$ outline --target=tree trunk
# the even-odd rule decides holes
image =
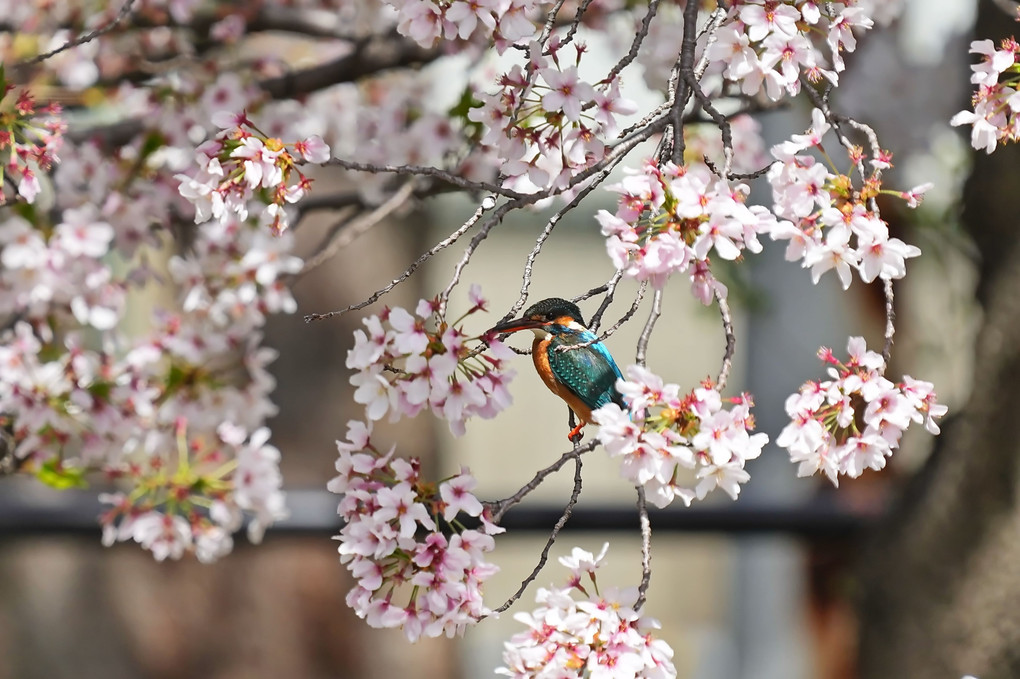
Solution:
[[[986,679],[1014,679],[1020,676],[1020,508],[1017,503],[1020,451],[1016,399],[1020,378],[1020,230],[1016,198],[1020,180],[1020,147],[1013,143],[990,154],[975,153],[973,171],[965,189],[963,219],[983,259],[977,297],[985,312],[977,341],[973,392],[965,408],[948,420],[925,469],[914,479],[864,555],[859,609],[861,630],[860,674],[863,679],[959,677],[967,673]],[[976,35],[997,41],[1018,26],[989,1],[980,3]]]

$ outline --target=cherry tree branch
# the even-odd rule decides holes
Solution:
[[[613,300],[617,286],[623,275],[623,270],[617,270],[608,283],[600,287],[600,292],[605,292],[606,294],[598,309],[594,312],[589,320],[588,327],[592,332],[597,333],[602,317]],[[591,296],[586,294],[586,296],[576,298],[572,301],[576,302]]]
[[[428,63],[442,55],[438,48],[424,48],[413,42],[393,36],[382,39],[368,39],[357,42],[355,51],[331,61],[260,82],[259,87],[275,99],[293,98],[308,94],[342,82],[351,82],[382,71]]]
[[[646,366],[647,347],[655,325],[661,314],[661,307],[662,289],[656,289],[653,297],[652,308],[644,327],[638,340],[635,357],[635,363],[642,366]]]
[[[643,486],[639,485],[635,487],[637,492],[637,507],[639,516],[641,539],[641,555],[642,575],[638,590],[639,595],[634,608],[638,612],[644,605],[648,588],[650,584],[651,572],[651,526],[648,514],[645,490]]]
[[[884,287],[885,307],[885,322],[884,345],[882,355],[887,367],[890,360],[894,340],[895,328],[894,291],[893,283],[891,279],[884,279],[883,283]]]
[[[120,10],[112,20],[100,27],[76,39],[67,42],[61,46],[50,51],[17,63],[13,66],[17,69],[38,64],[65,51],[89,42],[111,31],[131,13],[135,0],[125,0]]]
[[[511,309],[507,319],[522,309],[527,299],[532,277],[534,263],[540,253],[543,246],[555,227],[566,213],[575,207],[605,180],[618,163],[623,160],[626,154],[618,154],[600,170],[591,182],[583,188],[562,208],[551,217],[536,242],[526,261],[522,279],[522,284],[520,296]]]
[[[732,365],[732,361],[735,351],[736,339],[727,298],[717,290],[715,294],[719,308],[725,337],[725,346],[724,355],[720,372],[716,381],[716,389],[721,393],[726,386]]]
[[[670,113],[672,121],[672,136],[670,152],[670,158],[674,164],[681,165],[683,161],[683,153],[685,149],[683,138],[683,112],[691,96],[691,90],[688,78],[694,78],[694,65],[697,37],[697,28],[696,24],[699,2],[688,2],[684,10],[683,33],[678,70],[679,86],[675,92]]]
[[[567,32],[564,37],[560,42],[561,46],[566,45],[571,43],[576,33],[586,11],[593,1],[594,0],[583,0],[578,6]]]
[[[647,10],[635,35],[627,54],[611,68],[603,82],[610,82],[614,79],[636,58],[641,46],[649,31],[651,23],[656,14],[660,0],[650,0]]]
[[[307,314],[304,318],[305,322],[315,321],[342,315],[368,306],[389,292],[398,285],[409,278],[419,267],[440,251],[452,245],[478,222],[486,211],[494,206],[487,201],[483,201],[469,219],[459,228],[419,257],[400,275],[385,286],[377,290],[362,302],[337,310],[321,313]],[[501,217],[516,205],[513,200],[502,205],[497,211],[496,216]]]
[[[575,462],[574,487],[563,513],[553,528],[540,555],[539,560],[534,569],[522,583],[516,592],[503,604],[494,610],[495,613],[500,613],[506,610],[518,600],[527,588],[537,577],[548,560],[548,555],[558,535],[572,514],[572,510],[580,495],[582,484],[582,478],[581,474],[582,462],[579,452],[576,448],[571,454]]]
[[[340,83],[351,82],[388,70],[428,63],[442,55],[441,49],[433,48],[427,49],[391,34],[385,38],[364,39],[357,42],[354,51],[322,64],[260,81],[259,86],[269,96],[276,99],[297,98]],[[123,146],[146,128],[146,119],[136,118],[77,130],[70,133],[69,138],[77,142],[90,139],[96,139],[109,146]]]
[[[416,181],[412,179],[408,181],[395,193],[379,206],[350,220],[343,220],[337,223],[325,243],[313,256],[306,260],[302,269],[295,277],[300,278],[330,259],[342,248],[348,245],[392,214],[409,201],[414,193]]]
[[[432,177],[452,185],[466,190],[487,192],[516,199],[524,198],[526,194],[522,194],[494,183],[470,180],[448,171],[430,166],[404,165],[381,165],[354,161],[337,158],[332,158],[323,165],[328,166],[337,166],[349,170],[376,174],[383,173],[411,176],[423,176]]]
[[[647,281],[642,281],[636,293],[631,306],[625,314],[612,326],[600,335],[600,339],[605,339],[613,335],[620,327],[631,319],[635,314],[643,300],[647,287]]]
[[[585,453],[593,451],[598,445],[597,440],[593,440],[581,447],[576,446],[571,450],[562,454],[560,458],[548,466],[538,471],[532,479],[512,495],[502,500],[483,503],[491,509],[493,523],[498,524],[508,510],[522,501],[529,494],[540,486],[545,478],[559,470],[567,462]]]

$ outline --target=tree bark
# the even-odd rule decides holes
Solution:
[[[1011,144],[990,155],[978,152],[964,194],[963,220],[982,258],[977,297],[985,313],[976,344],[973,392],[967,405],[948,421],[924,470],[914,479],[867,549],[861,569],[860,620],[860,676],[864,679],[979,676],[983,679],[1014,679],[1020,676],[1020,509],[1017,502],[1020,454],[1016,394],[1020,381],[1020,230],[1016,198],[1020,180],[1020,146]],[[1018,27],[990,1],[980,3],[976,34],[997,41]]]

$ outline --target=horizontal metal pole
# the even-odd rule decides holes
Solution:
[[[810,538],[844,537],[856,532],[873,521],[879,512],[868,513],[836,503],[832,497],[825,496],[806,502],[787,505],[768,504],[746,500],[695,505],[687,509],[681,505],[662,509],[649,508],[653,530],[682,533],[714,533],[737,534],[774,533]],[[97,518],[103,509],[94,491],[49,491],[37,488],[4,488],[5,483],[0,482],[0,539],[48,535],[76,535],[98,537],[100,531]],[[318,536],[335,534],[342,525],[336,513],[338,496],[323,490],[287,490],[290,518],[276,523],[266,536]],[[566,531],[638,531],[638,513],[633,505],[615,504],[599,507],[576,506],[565,527]],[[562,507],[545,504],[525,504],[512,508],[504,517],[502,525],[511,532],[548,532],[561,515]]]

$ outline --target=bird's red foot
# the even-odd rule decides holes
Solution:
[[[582,428],[584,427],[586,423],[581,422],[570,431],[568,435],[568,440],[572,442],[579,442],[583,436],[581,433]]]

